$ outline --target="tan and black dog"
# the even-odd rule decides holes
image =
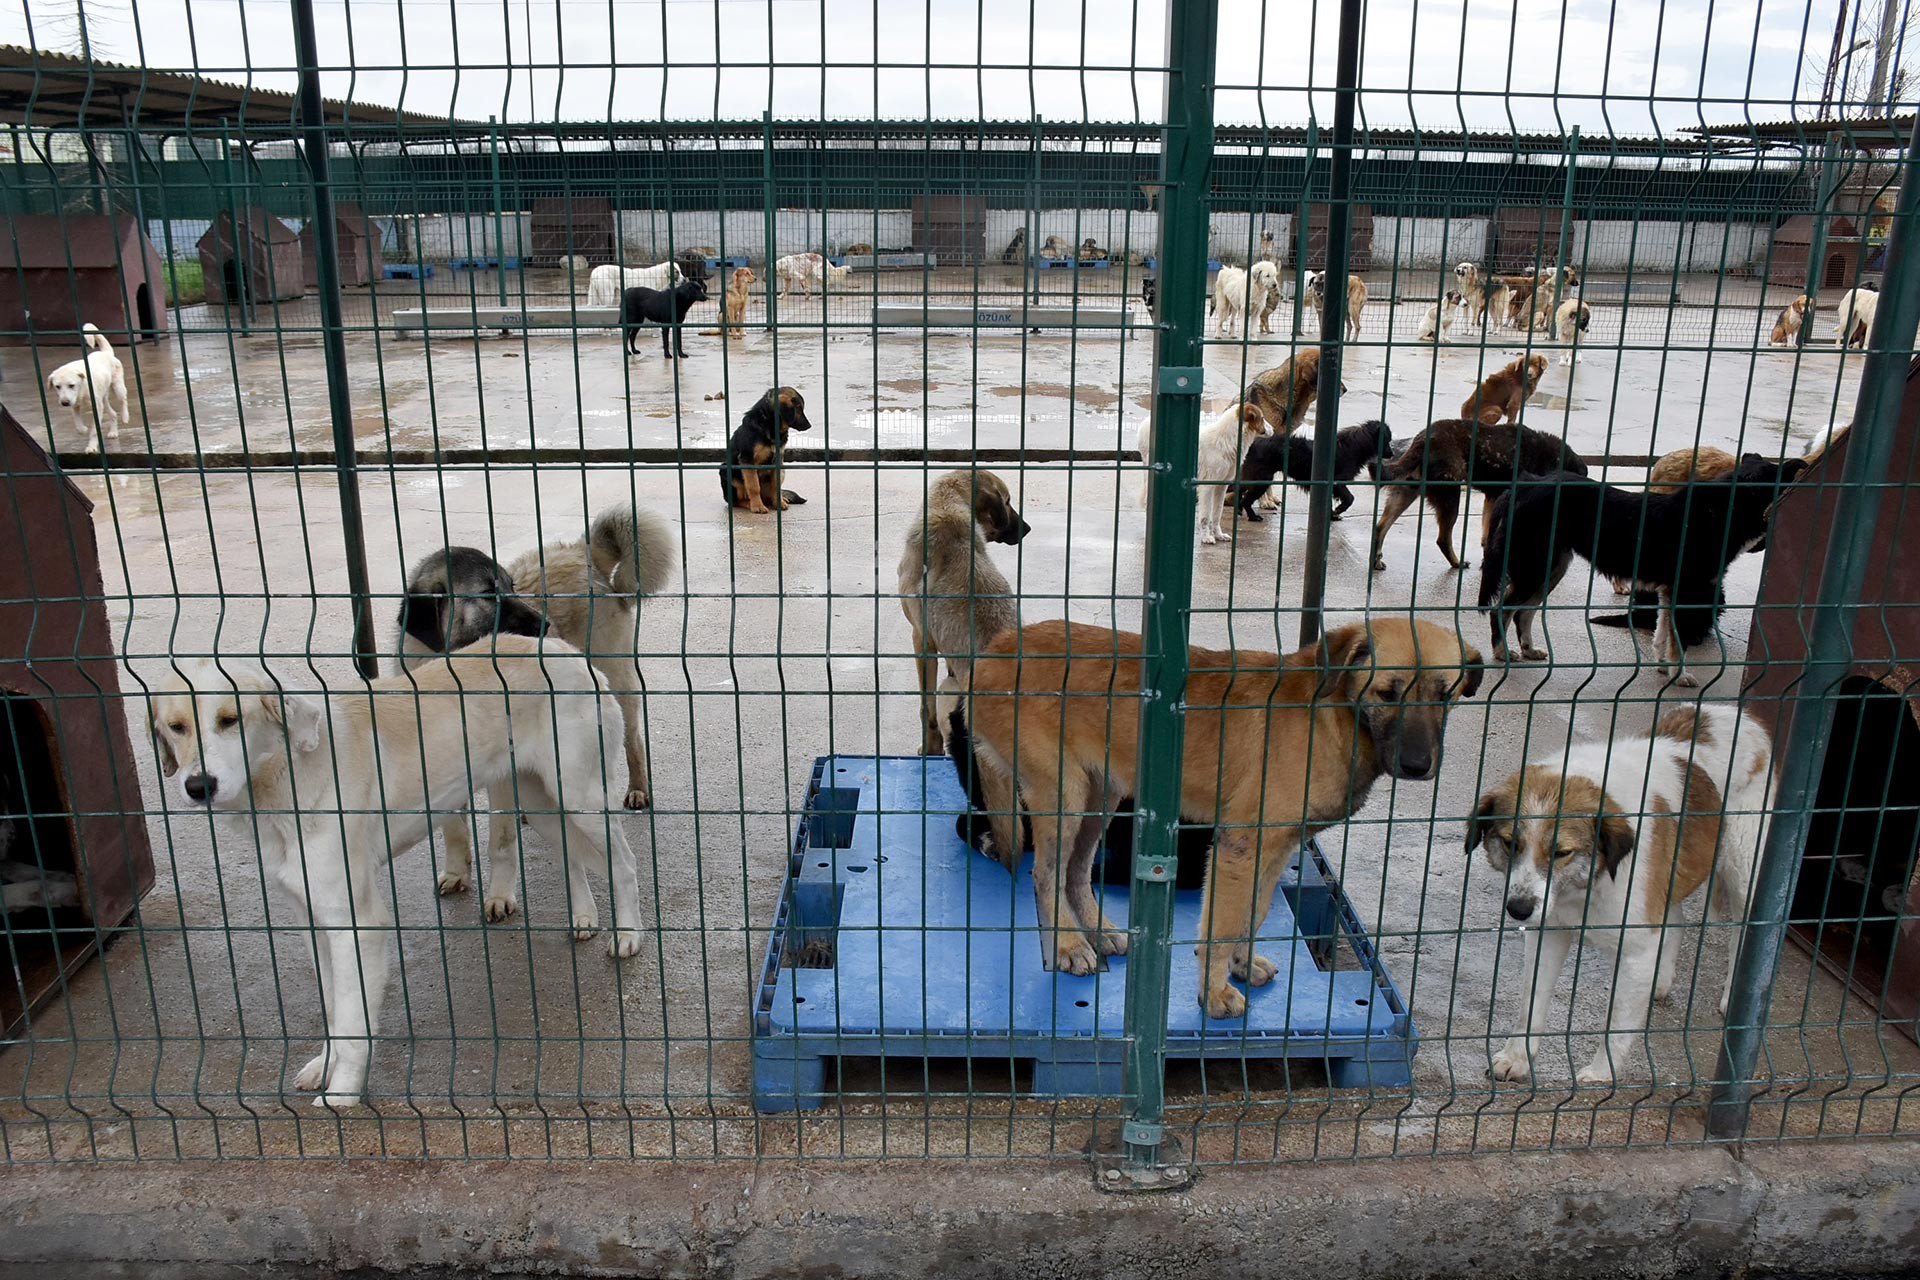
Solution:
[[[1350,815],[1380,778],[1429,779],[1438,772],[1446,717],[1455,699],[1475,693],[1481,680],[1481,656],[1449,629],[1426,622],[1382,617],[1335,628],[1318,644],[1292,654],[1190,648],[1180,817],[1218,828],[1201,907],[1200,1001],[1210,1017],[1235,1018],[1246,1012],[1246,996],[1229,983],[1230,974],[1258,987],[1272,980],[1277,967],[1253,951],[1253,934],[1292,855],[1305,839]],[[1016,780],[1031,822],[1042,956],[1050,969],[1084,975],[1095,971],[1102,955],[1126,953],[1128,936],[1102,914],[1092,886],[1094,852],[1122,798],[1131,793],[1141,750],[1133,692],[1141,688],[1140,636],[1056,619],[1000,636],[973,665],[972,738],[981,766]],[[992,841],[999,849],[1018,849],[1017,813],[992,813]]]
[[[779,387],[767,393],[746,413],[730,440],[727,460],[720,469],[723,496],[734,507],[761,514],[806,503],[806,498],[781,487],[785,451],[790,431],[811,429],[800,392],[790,387]]]

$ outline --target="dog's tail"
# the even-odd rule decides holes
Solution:
[[[677,558],[677,539],[671,524],[660,516],[625,502],[605,509],[594,518],[589,537],[589,549],[595,566],[608,580],[615,594],[646,596],[658,593],[671,582]]]
[[[1028,841],[1026,815],[1019,815],[1021,839],[1013,840],[1014,815],[993,812],[982,779],[982,765],[972,743],[963,703],[950,712],[946,739],[948,751],[967,791],[968,810],[956,818],[956,833],[970,847],[991,857],[1012,872],[1017,870]]]
[[[84,346],[91,352],[103,352],[111,350],[109,342],[97,325],[90,322],[84,325],[82,330]]]

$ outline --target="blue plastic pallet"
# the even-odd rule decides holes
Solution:
[[[1094,270],[1108,270],[1112,262],[1108,258],[1090,259],[1052,259],[1036,257],[1031,260],[1037,269],[1053,269],[1076,268]]]
[[[501,260],[490,255],[450,258],[447,264],[451,271],[492,269],[501,266]],[[520,265],[519,259],[511,257],[504,259],[504,270],[517,270]]]
[[[435,269],[432,264],[386,264],[384,268],[384,279],[414,279],[431,278]]]
[[[1121,1088],[1126,960],[1113,957],[1106,972],[1084,977],[1046,972],[1041,963],[1030,857],[1017,877],[965,846],[953,829],[966,801],[950,759],[911,757],[822,757],[812,772],[761,974],[754,1015],[754,1101],[760,1111],[789,1111],[823,1104],[828,1060],[841,1057],[972,1057],[1031,1061],[1036,1095],[1117,1094]],[[1418,1040],[1409,1011],[1316,846],[1310,844],[1289,868],[1259,932],[1260,950],[1281,968],[1273,982],[1251,991],[1245,1019],[1206,1019],[1197,1003],[1199,892],[1176,893],[1168,1056],[1323,1060],[1334,1087],[1405,1087]],[[1349,946],[1360,967],[1329,971],[1314,955]],[[1104,909],[1119,924],[1127,920],[1127,891],[1106,885]]]
[[[710,271],[725,269],[729,270],[749,266],[749,259],[745,256],[731,256],[727,257],[709,257],[705,259],[705,266]]]

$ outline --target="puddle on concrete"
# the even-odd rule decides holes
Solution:
[[[1006,397],[1017,397],[1021,396],[1071,398],[1088,407],[1099,409],[1109,408],[1120,400],[1118,393],[1103,387],[1085,386],[1070,388],[1063,384],[1053,383],[1033,383],[1025,387],[1005,386],[986,388],[990,394]]]
[[[940,390],[941,383],[920,379],[902,378],[890,380],[880,380],[876,385],[900,392],[914,394],[931,393]]]
[[[1537,393],[1528,401],[1529,405],[1547,409],[1568,409],[1570,402],[1566,396],[1544,393]]]

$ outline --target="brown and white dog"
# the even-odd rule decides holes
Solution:
[[[1489,425],[1517,421],[1523,405],[1534,393],[1548,363],[1546,355],[1536,353],[1528,356],[1519,357],[1486,378],[1462,404],[1460,418]]]
[[[1770,334],[1769,345],[1777,346],[1786,344],[1800,333],[1812,304],[1811,298],[1804,294],[1797,297],[1780,312]]]
[[[1364,282],[1358,275],[1349,275],[1346,296],[1346,309],[1343,333],[1347,341],[1357,340],[1360,336],[1361,318],[1369,294]],[[1324,294],[1326,277],[1324,270],[1308,273],[1304,292],[1305,311],[1318,319],[1323,319]],[[1323,329],[1322,338],[1326,336]]]
[[[1505,913],[1525,930],[1523,971],[1531,980],[1523,1026],[1491,1060],[1493,1079],[1524,1082],[1532,1075],[1543,1038],[1557,1044],[1566,1028],[1550,1015],[1554,990],[1575,941],[1591,941],[1618,952],[1618,962],[1587,966],[1587,971],[1614,980],[1604,1043],[1577,1075],[1580,1085],[1606,1085],[1629,1071],[1653,999],[1669,999],[1678,969],[1678,918],[1683,903],[1706,885],[1708,920],[1726,925],[1743,920],[1772,801],[1772,744],[1767,730],[1732,704],[1699,703],[1670,710],[1651,735],[1577,744],[1545,754],[1481,796],[1467,825],[1466,850],[1484,847],[1488,866],[1505,877]],[[1740,937],[1738,929],[1720,929],[1730,940],[1728,974],[1719,1002],[1724,1014]]]
[[[1476,319],[1484,327],[1488,309],[1490,282],[1487,276],[1476,263],[1463,261],[1454,267],[1454,274],[1458,283],[1458,290],[1464,300],[1467,321],[1471,322]]]
[[[819,252],[806,252],[782,256],[774,263],[780,298],[787,298],[797,289],[803,297],[810,297],[816,292],[824,296],[827,284],[845,279],[852,268],[845,266],[837,266],[827,261]]]
[[[1243,1016],[1248,1002],[1229,977],[1260,987],[1274,979],[1277,966],[1253,951],[1254,934],[1292,854],[1305,839],[1351,815],[1381,777],[1428,780],[1439,772],[1445,721],[1454,701],[1477,691],[1482,659],[1450,629],[1422,621],[1378,616],[1330,630],[1319,643],[1292,654],[1190,648],[1180,817],[1218,826],[1201,908],[1200,1002],[1211,1018]],[[1125,954],[1128,935],[1102,913],[1093,888],[1094,852],[1120,801],[1132,792],[1142,746],[1131,692],[1141,681],[1141,637],[1084,624],[1049,620],[1000,637],[974,665],[971,735],[982,768],[1016,783],[1031,819],[1041,955],[1046,968],[1081,975],[1094,973],[1103,955]],[[990,842],[999,849],[1020,849],[1018,813],[996,812]]]
[[[1285,436],[1296,430],[1319,395],[1321,350],[1317,347],[1302,347],[1282,363],[1255,376],[1244,388],[1241,399],[1259,412],[1274,435]],[[1271,488],[1258,501],[1262,509],[1273,510],[1278,508],[1277,491]],[[1342,380],[1341,392],[1347,391]]]

